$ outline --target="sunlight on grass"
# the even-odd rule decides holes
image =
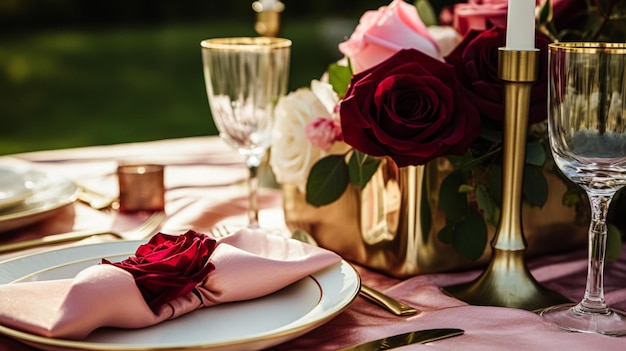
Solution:
[[[216,129],[211,119],[205,91],[199,42],[210,37],[255,35],[249,24],[230,21],[226,23],[207,23],[158,27],[148,27],[36,33],[0,37],[0,91],[2,95],[0,110],[3,125],[0,129],[0,155],[38,150],[216,134]],[[283,36],[293,39],[290,90],[309,84],[310,80],[320,76],[330,61],[337,58],[336,43],[328,43],[319,26],[320,22],[285,23]]]

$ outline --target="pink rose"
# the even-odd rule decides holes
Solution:
[[[329,151],[335,141],[341,141],[343,140],[340,122],[336,119],[330,119],[322,117],[319,117],[306,125],[305,133],[308,140],[314,145],[325,151]]]
[[[468,0],[467,4],[456,4],[453,8],[453,26],[460,34],[464,35],[470,30],[484,30],[493,26],[506,26],[508,5],[508,0]]]
[[[390,57],[399,50],[413,48],[421,51],[435,58],[441,58],[438,46],[430,35],[426,27],[420,18],[415,7],[401,0],[394,0],[390,5],[381,7],[376,11],[368,11],[363,14],[354,32],[348,40],[339,44],[339,49],[345,56],[349,57],[356,73],[372,67]]]

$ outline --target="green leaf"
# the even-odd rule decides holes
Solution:
[[[475,187],[471,185],[467,184],[461,184],[458,190],[461,193],[467,193],[471,192],[475,190]]]
[[[350,183],[361,188],[361,189],[365,187],[373,175],[377,170],[381,161],[379,158],[373,157],[358,151],[354,150],[349,160],[349,175]]]
[[[499,143],[503,141],[503,131],[500,129],[493,129],[486,127],[481,130],[480,137],[492,143]]]
[[[495,210],[496,206],[490,196],[485,185],[479,184],[476,188],[476,200],[479,208],[483,211],[483,215],[491,222],[495,214]]]
[[[452,244],[456,251],[468,258],[472,260],[477,260],[483,253],[488,240],[487,228],[483,219],[480,215],[472,211],[469,211],[465,220],[459,222],[454,226],[453,235],[453,240]]]
[[[458,172],[452,172],[443,180],[439,190],[439,198],[440,206],[446,216],[447,221],[456,222],[462,219],[465,215],[468,209],[467,199],[465,194],[458,191],[463,182],[462,175]]]
[[[427,0],[415,0],[415,6],[417,10],[419,16],[423,23],[427,26],[431,26],[438,25],[439,21],[437,16],[434,10],[430,4]]]
[[[541,7],[539,12],[538,23],[541,24],[546,24],[552,22],[553,15],[552,6],[552,1],[550,0],[546,0],[544,4]]]
[[[472,155],[468,153],[465,154],[460,156],[454,155],[448,155],[446,156],[452,165],[454,170],[457,170],[463,167],[467,164],[473,161]]]
[[[570,189],[563,195],[562,200],[562,204],[566,206],[574,206],[580,203],[581,199],[579,191],[576,189]]]
[[[530,205],[536,207],[542,207],[547,200],[548,192],[548,184],[546,178],[539,168],[531,166],[527,166],[524,170],[523,186],[522,193],[523,191],[523,196]]]
[[[455,225],[452,223],[448,223],[450,224],[446,224],[439,232],[438,235],[438,239],[442,242],[449,245],[452,245],[454,240],[454,235]]]
[[[483,163],[483,162],[501,151],[501,148],[498,147],[493,150],[478,157],[471,159],[473,158],[465,158],[469,161],[462,164],[454,167],[456,171],[457,170],[468,170]],[[451,161],[452,162],[456,161],[457,163],[460,159],[452,159],[448,157]]]
[[[489,167],[486,176],[487,184],[492,198],[494,202],[497,206],[500,206],[502,202],[502,168],[498,165],[493,165]]]
[[[331,155],[319,160],[313,166],[309,174],[306,187],[306,201],[310,204],[317,207],[332,203],[338,199],[345,191],[349,182],[349,172],[343,155]]]
[[[328,68],[329,82],[340,99],[344,97],[351,80],[352,75],[352,71],[350,67],[337,64],[333,62]]]
[[[608,226],[606,250],[606,260],[610,262],[614,262],[618,260],[621,254],[622,242],[622,234],[618,227],[614,225],[610,224]]]
[[[531,165],[538,166],[542,166],[546,161],[546,152],[543,146],[539,143],[529,142],[526,148],[526,163]]]

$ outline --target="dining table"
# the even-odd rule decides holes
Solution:
[[[463,335],[419,345],[402,346],[401,350],[569,350],[626,350],[626,337],[616,337],[587,333],[566,332],[553,325],[534,312],[510,307],[472,305],[443,293],[441,287],[472,281],[480,275],[484,267],[440,273],[426,273],[404,278],[399,278],[353,263],[361,282],[416,308],[418,313],[408,316],[397,316],[361,297],[357,297],[337,314],[313,329],[270,348],[274,350],[336,350],[375,339],[410,331],[437,328],[459,328],[465,330]],[[165,233],[179,233],[189,229],[205,233],[217,226],[234,227],[245,226],[248,220],[246,179],[248,171],[241,156],[217,136],[202,136],[30,152],[1,156],[0,165],[27,166],[69,179],[80,188],[96,190],[102,194],[114,197],[118,194],[116,170],[120,162],[165,165],[165,212],[167,217],[160,230]],[[72,201],[33,223],[8,230],[0,233],[0,246],[46,235],[83,229],[104,228],[123,230],[139,224],[145,217],[110,209],[102,210],[95,209],[80,201]],[[584,294],[587,270],[587,247],[580,247],[564,251],[527,258],[526,264],[534,278],[540,283],[573,301],[579,301]],[[271,172],[266,168],[261,176],[269,186],[261,187],[258,198],[260,226],[289,235],[283,212],[283,195],[278,185],[272,183]],[[620,259],[606,263],[604,281],[606,302],[612,307],[626,311],[626,246],[622,246]],[[0,263],[51,249],[120,240],[109,236],[94,236],[82,240],[26,249],[0,254]],[[33,351],[37,348],[3,334],[0,338],[0,351]]]

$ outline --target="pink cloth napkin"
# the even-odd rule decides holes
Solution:
[[[143,298],[131,274],[120,268],[106,264],[97,265],[86,268],[71,279],[17,283],[0,286],[0,324],[31,333],[56,338],[81,339],[99,327],[140,328],[156,324],[179,316],[200,308],[228,302],[252,299],[272,293],[311,274],[341,261],[340,257],[332,252],[278,236],[261,234],[247,229],[217,240],[219,244],[210,258],[215,267],[204,282],[196,288],[198,294],[191,292],[161,306],[157,311],[153,312]]]

